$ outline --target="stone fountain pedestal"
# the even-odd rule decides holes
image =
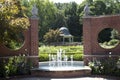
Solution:
[[[40,63],[39,64],[40,67],[38,68],[31,69],[31,74],[32,76],[41,77],[45,77],[60,78],[65,78],[78,77],[87,76],[91,75],[91,68],[87,66],[83,66],[83,62],[79,61],[73,61],[77,63],[75,64],[79,63],[81,65],[77,66],[79,65],[73,66],[68,66],[58,67],[60,68],[56,67],[47,67],[46,64],[47,63],[46,61],[44,67],[40,65],[44,65]],[[49,63],[48,64],[49,66]]]

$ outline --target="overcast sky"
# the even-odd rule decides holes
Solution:
[[[57,3],[59,2],[62,3],[66,3],[74,1],[79,4],[83,1],[85,0],[49,0]]]

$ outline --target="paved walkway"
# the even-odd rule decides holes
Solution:
[[[101,76],[102,77],[94,76],[89,76],[91,77],[86,77],[72,78],[44,78],[36,77],[32,77],[20,78],[16,78],[12,79],[14,78],[10,79],[11,80],[120,80],[120,77],[115,77],[105,76],[107,77]]]

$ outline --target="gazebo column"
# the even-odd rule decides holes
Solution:
[[[73,37],[69,37],[69,42],[73,42]]]
[[[65,42],[65,38],[63,36],[63,45]]]
[[[71,39],[71,42],[73,42],[73,37],[69,38]]]
[[[71,41],[71,37],[69,37],[69,44]]]
[[[72,36],[72,43],[74,41]]]

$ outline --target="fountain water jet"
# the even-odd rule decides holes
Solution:
[[[67,66],[68,57],[69,56],[65,55],[65,50],[64,52],[61,48],[60,50],[57,50],[57,55],[53,55],[49,54],[49,67],[58,67]],[[74,59],[71,59],[71,63],[72,61]],[[73,56],[71,54],[72,57],[70,58],[73,58]],[[63,55],[63,59],[62,57]]]

